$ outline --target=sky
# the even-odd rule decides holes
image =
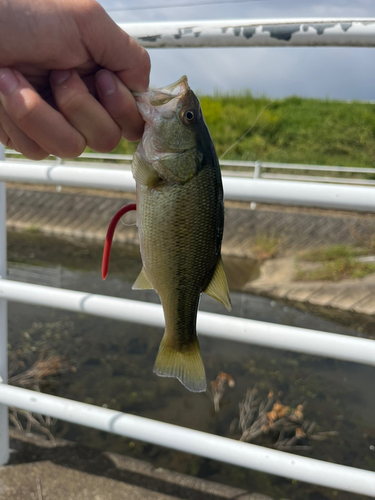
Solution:
[[[265,95],[272,98],[281,98],[293,95],[325,99],[352,100],[375,100],[375,48],[314,48],[288,47],[262,48],[247,47],[241,48],[149,49],[152,66],[150,83],[154,87],[159,87],[175,82],[183,73],[187,75],[192,89],[201,93],[210,94],[214,92],[229,93],[249,90],[256,96]],[[98,0],[116,22],[186,21],[224,19],[265,19],[339,17],[375,17],[375,0],[236,0],[239,3],[221,0],[137,0]],[[141,6],[142,10],[126,10]]]

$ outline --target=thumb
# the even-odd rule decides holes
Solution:
[[[83,37],[82,41],[96,64],[116,73],[126,87],[132,91],[143,92],[147,90],[149,84],[150,64],[150,59],[146,50],[142,47],[115,23],[105,11],[101,5],[94,1],[90,5],[89,11],[78,20],[77,20]]]

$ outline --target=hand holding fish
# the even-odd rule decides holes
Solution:
[[[122,135],[129,140],[139,140],[142,134],[144,123],[138,111],[132,91],[144,92],[148,86],[150,63],[148,53],[115,24],[96,0],[0,0],[1,21],[0,42],[0,142],[19,151],[28,158],[39,160],[51,154],[61,157],[75,157],[82,153],[86,145],[99,152],[110,152],[118,143]]]

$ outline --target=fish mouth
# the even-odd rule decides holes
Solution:
[[[186,75],[183,75],[180,79],[173,83],[163,88],[157,89],[151,91],[150,100],[150,104],[154,106],[158,106],[166,104],[177,97],[178,98],[182,98],[189,89],[188,81]]]
[[[138,109],[143,118],[147,124],[151,125],[157,115],[162,115],[162,117],[166,119],[171,118],[175,115],[178,104],[185,95],[189,89],[188,81],[186,75],[183,75],[179,80],[165,87],[156,89],[152,89],[144,93],[134,92],[133,95],[136,101]]]

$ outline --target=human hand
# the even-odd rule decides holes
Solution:
[[[72,158],[80,155],[86,146],[100,152],[110,152],[118,143],[122,135],[132,141],[140,139],[143,131],[143,123],[131,91],[143,92],[148,88],[150,64],[148,53],[115,24],[100,5],[94,0],[0,0],[0,141],[8,147],[16,149],[28,158],[39,160],[51,154],[63,158]]]

